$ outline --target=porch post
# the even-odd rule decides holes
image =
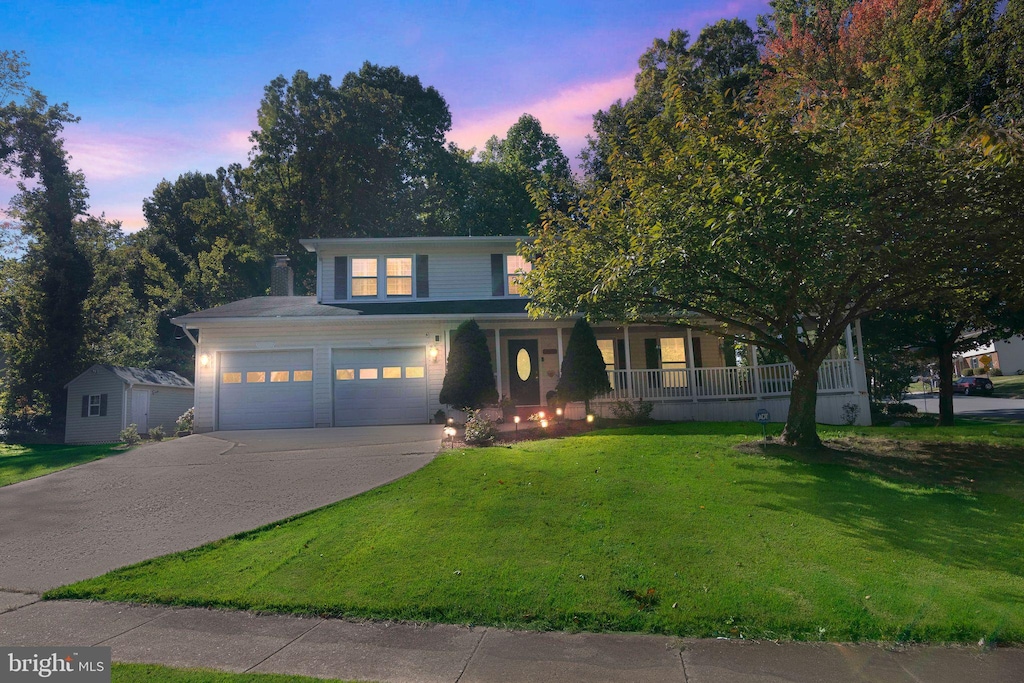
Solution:
[[[495,330],[495,353],[496,375],[496,387],[499,399],[503,396],[502,391],[502,373],[500,329],[496,327]]]
[[[556,327],[557,347],[559,374],[563,363],[563,342],[562,327]]]
[[[697,395],[696,370],[694,366],[694,353],[692,335],[692,328],[686,327],[686,344],[687,342],[686,352],[687,356],[686,365],[688,377],[688,384],[691,389],[692,400],[696,403],[698,399]]]
[[[751,345],[748,347],[751,355],[751,365],[753,372],[754,384],[754,388],[757,400],[762,400],[762,394],[758,360],[757,346]]]
[[[845,342],[847,350],[848,369],[850,381],[850,386],[851,390],[856,390],[856,384],[854,372],[854,354],[852,329],[851,325],[847,325],[845,329]]]
[[[863,339],[861,325],[861,320],[858,318],[855,323],[857,338],[857,358],[863,363],[865,360],[863,344]]]
[[[625,368],[627,372],[626,379],[627,393],[630,398],[634,398],[633,385],[633,379],[631,373],[631,355],[629,335],[629,326],[624,324],[623,326],[624,338]]]

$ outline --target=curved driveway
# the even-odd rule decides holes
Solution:
[[[413,472],[428,463],[440,449],[441,426],[416,425],[392,427],[217,432],[148,445],[120,454],[0,489],[0,591],[39,592],[166,553],[187,549],[347,498]]]

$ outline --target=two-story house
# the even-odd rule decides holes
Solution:
[[[574,321],[529,318],[517,278],[531,266],[515,253],[520,237],[417,237],[377,239],[310,239],[301,243],[317,257],[316,296],[291,296],[291,271],[284,259],[274,265],[272,296],[250,298],[174,319],[196,343],[195,431],[427,423],[437,411],[450,409],[439,402],[451,335],[463,320],[475,319],[487,335],[499,394],[511,397],[520,406],[546,406],[556,386],[565,346]],[[777,420],[785,416],[792,368],[787,364],[757,367],[756,353],[739,357],[722,339],[683,325],[626,325],[610,322],[593,326],[614,388],[597,406],[606,413],[612,401],[642,397],[655,403],[655,418],[751,420],[758,407],[768,407]],[[850,330],[846,345],[819,371],[819,420],[841,423],[844,404],[857,404],[862,424],[869,419],[863,367],[855,353]],[[582,406],[569,406],[568,415],[582,414]]]

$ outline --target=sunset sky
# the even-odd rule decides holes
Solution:
[[[438,89],[447,101],[454,120],[449,139],[464,147],[480,147],[493,134],[501,136],[524,111],[539,118],[545,130],[558,136],[565,153],[574,160],[590,131],[592,113],[631,94],[637,59],[656,37],[666,37],[673,27],[688,30],[693,38],[706,23],[738,16],[751,21],[768,7],[762,0],[652,2],[273,2],[222,0],[215,2],[55,2],[47,0],[4,0],[0,5],[0,49],[23,50],[30,65],[30,84],[55,101],[65,101],[82,122],[65,130],[73,168],[83,169],[91,196],[90,212],[121,220],[128,231],[144,226],[141,205],[159,180],[193,170],[209,172],[232,162],[246,162],[263,87],[279,74],[289,77],[297,70],[331,75],[335,83],[366,61],[396,66]],[[13,192],[12,181],[0,179],[0,209]]]

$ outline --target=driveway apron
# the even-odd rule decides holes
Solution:
[[[199,435],[143,446],[128,452],[41,477],[0,488],[0,590],[37,593],[150,558],[193,547],[341,500],[407,475],[429,463],[440,447],[441,426],[415,426],[228,432]]]

